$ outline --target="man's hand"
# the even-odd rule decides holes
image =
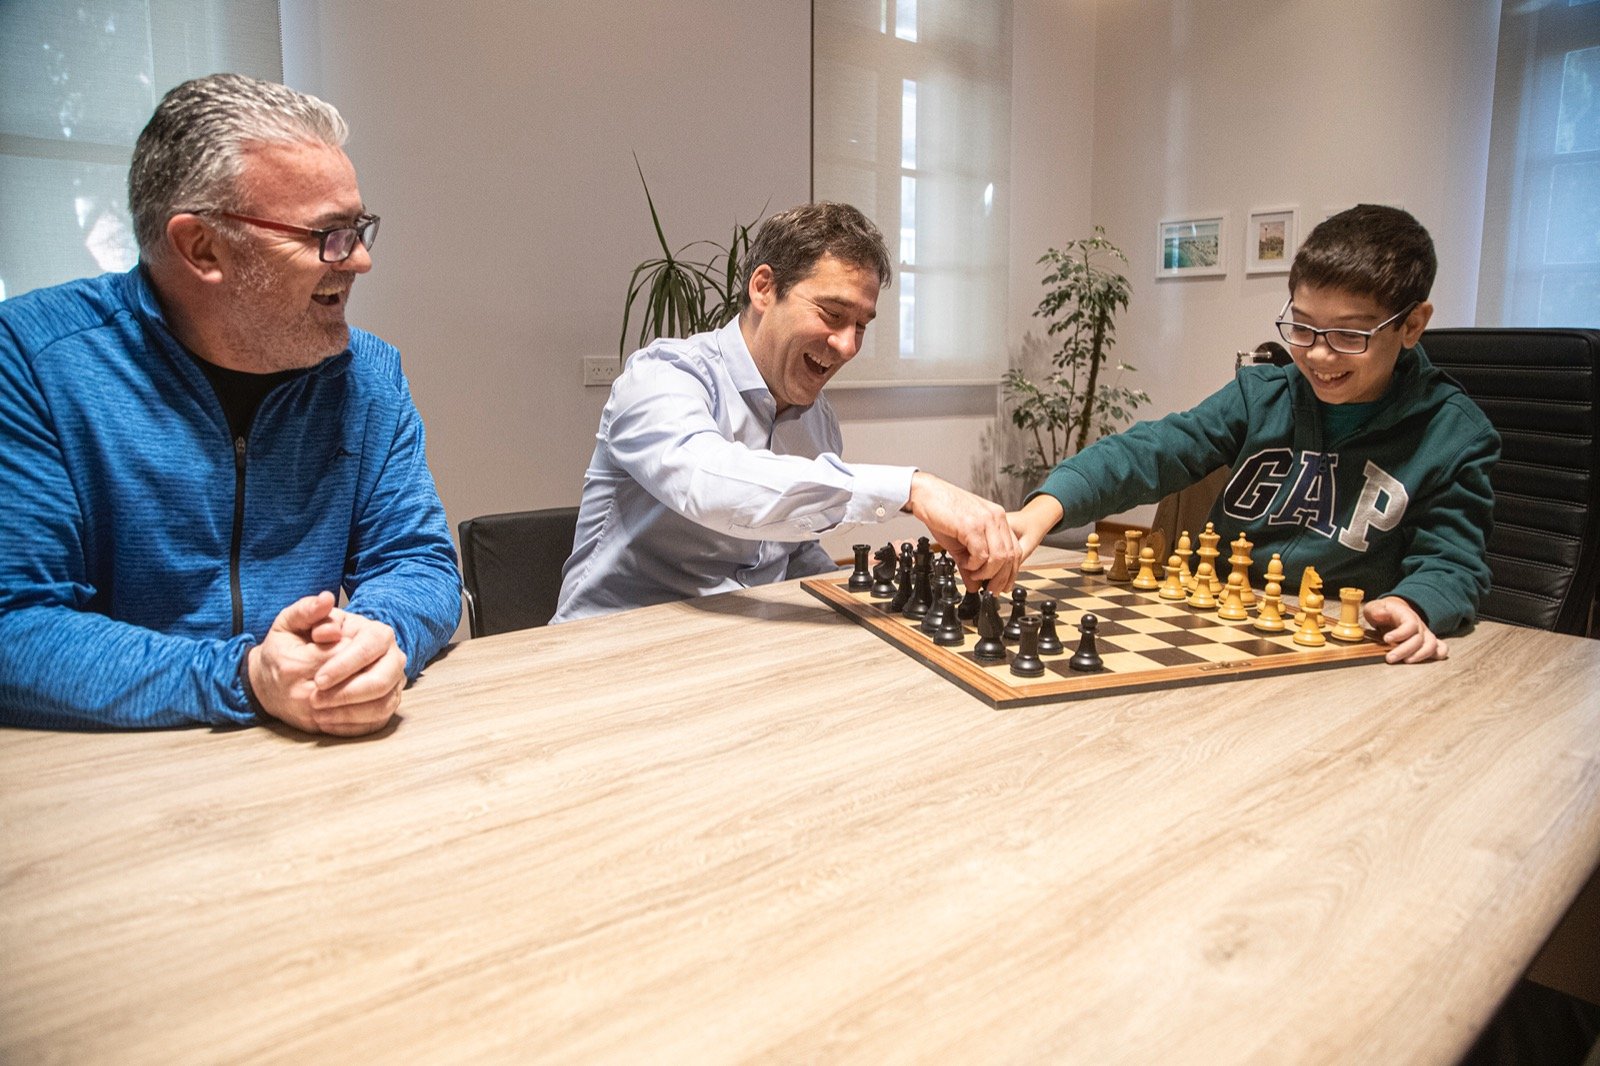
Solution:
[[[1363,611],[1365,618],[1378,632],[1391,649],[1385,657],[1388,663],[1413,663],[1448,658],[1448,647],[1428,627],[1412,605],[1401,597],[1389,596],[1377,599],[1366,604]]]
[[[1044,536],[1060,522],[1064,513],[1062,506],[1056,498],[1047,494],[1040,494],[1032,499],[1019,510],[1007,513],[1007,519],[1019,542],[1023,560],[1027,559],[1040,544]]]
[[[1011,587],[1023,556],[1002,507],[922,471],[913,474],[910,498],[905,508],[923,524],[953,558],[969,590],[975,589],[986,581],[991,591],[1004,592]]]
[[[387,724],[397,708],[404,683],[405,657],[395,643],[392,630],[387,625],[335,608],[333,594],[325,592],[298,600],[280,612],[261,644],[251,649],[248,659],[249,677],[258,702],[270,714],[305,732],[352,736],[374,732]]]

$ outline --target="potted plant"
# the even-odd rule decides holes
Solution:
[[[1097,226],[1089,238],[1070,241],[1061,249],[1051,248],[1037,261],[1050,267],[1042,281],[1046,293],[1033,314],[1048,321],[1047,338],[1059,339],[1037,381],[1029,376],[1027,365],[1009,369],[1001,381],[1012,425],[1022,432],[1026,445],[1023,459],[1003,465],[1001,472],[1034,486],[1061,460],[1085,447],[1093,436],[1109,434],[1132,420],[1132,412],[1150,399],[1144,391],[1121,385],[1120,373],[1136,369],[1123,361],[1114,365],[1120,377],[1107,381],[1104,364],[1115,341],[1115,314],[1127,308],[1131,292],[1129,280],[1114,265],[1118,259],[1126,267],[1127,257],[1105,238],[1104,228]]]
[[[751,225],[735,223],[729,245],[723,246],[709,240],[693,241],[674,252],[667,241],[639,162],[635,160],[662,255],[642,262],[634,270],[628,285],[619,349],[619,360],[658,337],[683,337],[724,326],[739,310],[740,284],[739,269],[749,246]],[[643,297],[637,341],[630,346],[629,329],[635,305]],[[691,259],[688,253],[703,245],[708,253],[704,260]]]

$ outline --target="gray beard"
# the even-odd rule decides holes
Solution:
[[[261,298],[278,287],[277,278],[251,246],[243,245],[237,258],[238,270],[224,297],[230,305],[223,328],[223,341],[229,352],[252,372],[267,373],[312,367],[345,350],[349,344],[349,329],[346,323],[331,324],[317,321],[305,314],[297,320],[285,318],[283,313],[266,304]]]

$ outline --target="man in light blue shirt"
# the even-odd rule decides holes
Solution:
[[[555,623],[827,572],[836,567],[817,542],[820,535],[844,524],[879,522],[907,510],[952,553],[969,587],[985,581],[998,592],[1011,586],[1021,552],[1000,507],[916,468],[844,463],[838,420],[820,390],[855,355],[892,267],[879,229],[852,206],[818,202],[769,217],[756,234],[745,262],[741,314],[723,328],[683,340],[661,339],[631,356],[602,413],[595,452],[586,474],[573,554],[566,563]]]

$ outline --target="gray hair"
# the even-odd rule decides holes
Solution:
[[[129,205],[141,254],[147,258],[158,256],[165,243],[165,225],[176,214],[230,209],[247,148],[253,144],[318,142],[340,148],[348,137],[348,128],[337,110],[326,102],[282,85],[232,73],[219,73],[187,81],[167,92],[136,141],[128,177]]]

